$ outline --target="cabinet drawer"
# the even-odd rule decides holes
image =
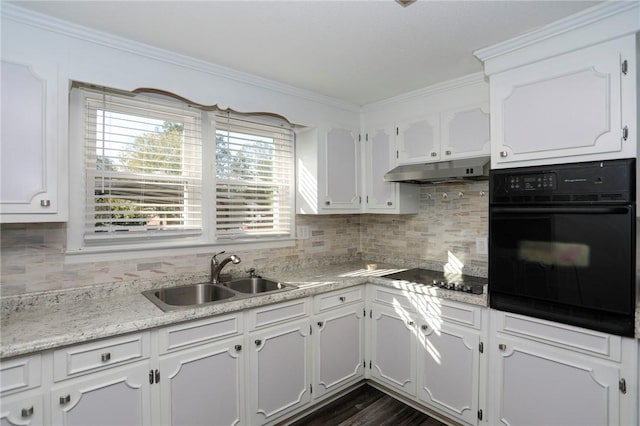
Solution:
[[[0,393],[3,395],[18,391],[22,391],[40,386],[41,382],[41,367],[42,363],[40,354],[35,355],[0,361]]]
[[[99,341],[58,350],[54,352],[54,380],[58,381],[84,374],[117,366],[149,357],[150,339],[148,332]]]
[[[461,325],[477,329],[481,328],[482,308],[478,306],[469,305],[452,301],[440,299],[427,298],[423,304],[419,304],[419,306],[427,306],[427,313],[426,317],[437,323],[441,322]]]
[[[371,289],[371,302],[378,303],[394,307],[401,306],[412,311],[415,311],[418,304],[418,298],[423,297],[418,294],[408,291],[397,290],[383,287],[372,286]]]
[[[621,358],[622,337],[555,322],[505,312],[493,311],[493,315],[496,325],[496,331],[503,333],[549,344],[576,352],[580,352],[620,362]]]
[[[266,306],[252,310],[248,315],[248,329],[255,329],[269,326],[283,322],[307,317],[309,314],[309,304],[307,298],[288,302]]]
[[[160,353],[166,353],[176,349],[226,338],[238,335],[242,333],[242,323],[240,314],[235,314],[218,317],[209,318],[205,320],[194,321],[164,328],[159,331],[159,349]]]
[[[363,285],[358,287],[352,288],[346,290],[342,290],[316,296],[314,299],[314,311],[317,313],[322,312],[346,305],[351,303],[364,301],[364,289]]]

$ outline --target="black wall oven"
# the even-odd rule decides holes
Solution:
[[[492,170],[490,174],[489,245],[489,300],[492,308],[574,325],[624,336],[633,336],[636,301],[635,258],[635,159]]]

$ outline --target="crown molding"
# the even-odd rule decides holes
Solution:
[[[351,112],[360,112],[360,106],[355,104],[319,94],[315,92],[288,85],[212,63],[145,44],[118,36],[93,29],[29,10],[15,5],[0,2],[0,15],[5,19],[80,40],[164,62],[245,84],[304,99]]]
[[[420,98],[452,90],[482,83],[486,83],[486,78],[483,72],[478,72],[443,82],[434,84],[420,89],[375,102],[364,105],[363,109],[377,108],[378,107],[398,103],[405,102],[412,99]]]
[[[619,1],[613,0],[592,7],[529,32],[520,35],[508,40],[474,51],[473,54],[479,59],[484,62],[534,44],[575,31],[615,16],[636,10],[636,14],[640,13],[640,2],[632,1]],[[640,30],[640,17],[635,25],[628,26],[610,26],[604,39],[618,37]],[[586,44],[590,40],[585,40]]]

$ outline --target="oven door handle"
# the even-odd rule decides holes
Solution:
[[[492,213],[507,213],[511,214],[515,213],[536,214],[629,214],[632,208],[628,206],[618,206],[616,207],[491,207],[490,209]]]

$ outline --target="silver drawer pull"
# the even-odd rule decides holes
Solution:
[[[101,354],[101,361],[103,362],[107,362],[111,360],[111,354],[108,352],[106,353]]]
[[[432,152],[429,154],[433,157],[436,157],[437,156],[437,152]]]
[[[424,324],[421,326],[422,331],[423,330],[428,330],[428,325]]]
[[[407,324],[410,326],[413,326],[414,324],[414,322],[410,320],[408,322],[407,320]]]
[[[500,344],[499,343],[498,348],[501,351],[505,351],[506,349],[506,345],[504,344]]]
[[[41,206],[44,207],[50,207],[51,205],[51,201],[49,200],[41,200],[40,203]]]
[[[344,302],[346,301],[346,297],[344,296],[340,296],[339,298],[340,302]]]
[[[508,155],[507,151],[501,151],[500,153],[500,157],[502,158],[506,158]]]
[[[23,408],[21,411],[21,416],[24,418],[31,417],[34,413],[34,407],[32,406],[28,408]]]
[[[69,403],[70,401],[70,395],[68,394],[64,396],[61,396],[59,400],[60,404],[61,405],[65,405]]]
[[[445,152],[445,153],[447,156],[452,155],[452,151],[448,150],[446,151]]]

